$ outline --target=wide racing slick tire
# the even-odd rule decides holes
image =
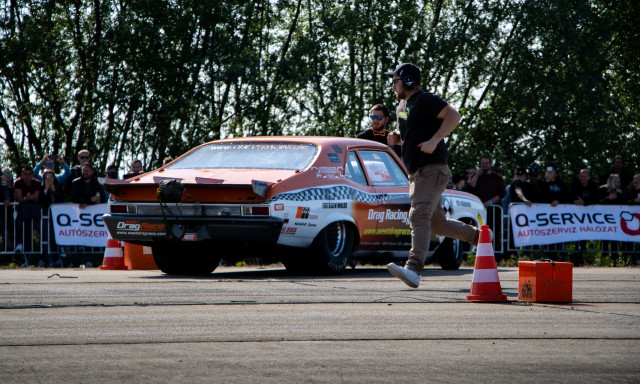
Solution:
[[[345,270],[348,265],[353,250],[354,238],[353,229],[350,224],[343,222],[333,222],[323,229],[317,236],[309,249],[290,249],[281,260],[290,274],[318,275],[329,274],[337,274]]]
[[[353,249],[354,240],[353,229],[350,224],[341,221],[331,223],[320,232],[312,244],[313,256],[313,263],[316,266],[318,273],[331,274],[336,274],[345,270],[348,265]]]
[[[465,252],[464,247],[464,242],[458,239],[445,238],[434,253],[434,260],[437,261],[443,270],[458,270],[463,261]]]
[[[157,266],[163,272],[170,275],[203,275],[212,273],[220,262],[220,257],[211,255],[211,246],[204,242],[193,243],[179,242],[157,242],[152,245],[152,253]]]

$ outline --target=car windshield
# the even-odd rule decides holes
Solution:
[[[319,149],[316,145],[304,143],[274,142],[227,142],[225,143],[214,143],[200,147],[166,168],[169,169],[263,169],[286,170],[304,170],[310,165]]]

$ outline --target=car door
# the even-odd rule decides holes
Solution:
[[[359,249],[375,250],[380,248],[380,240],[376,233],[378,221],[380,220],[382,214],[381,209],[382,204],[379,195],[371,185],[371,183],[366,174],[361,160],[356,151],[353,150],[348,152],[345,170],[345,178],[350,181],[358,184],[358,190],[362,192],[358,198],[354,199],[352,206],[352,216],[356,222],[359,232],[360,241],[359,244]]]
[[[368,149],[358,151],[361,160],[369,182],[375,192],[379,204],[377,208],[375,237],[368,241],[377,244],[379,250],[390,250],[407,249],[411,246],[410,226],[408,214],[410,206],[409,195],[409,182],[402,168],[391,154],[382,150],[372,150]]]

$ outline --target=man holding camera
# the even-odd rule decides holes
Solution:
[[[481,160],[480,167],[469,179],[467,187],[467,192],[471,193],[479,197],[487,208],[487,219],[489,227],[494,231],[496,245],[501,241],[500,235],[502,226],[501,208],[500,206],[502,198],[506,195],[506,186],[503,177],[497,173],[492,171],[492,159],[488,156],[484,156]]]
[[[492,159],[488,156],[486,156],[481,159],[480,168],[471,176],[467,187],[467,191],[479,197],[487,208],[495,204],[499,204],[502,199],[506,194],[506,188],[504,180],[502,176],[492,171]]]
[[[71,174],[71,169],[65,162],[63,157],[58,155],[52,154],[45,154],[42,161],[37,164],[33,170],[33,177],[41,182],[43,182],[42,174],[47,171],[53,172],[56,180],[61,186],[70,176]],[[56,161],[60,162],[61,171],[59,174],[55,174],[54,170]]]

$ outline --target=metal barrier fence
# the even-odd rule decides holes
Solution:
[[[68,266],[101,263],[101,259],[104,254],[104,247],[69,246],[56,246],[55,239],[49,209],[45,213],[40,209],[40,219],[18,221],[17,212],[17,203],[13,203],[8,207],[3,207],[0,211],[3,215],[0,219],[0,254],[3,258],[0,263],[6,263],[8,258],[14,263],[26,266],[37,264]],[[565,259],[569,255],[605,255],[610,258],[609,264],[614,264],[611,260],[624,256],[632,256],[614,263],[637,264],[640,253],[640,243],[634,243],[615,241],[604,241],[594,240],[570,242],[547,245],[537,245],[522,247],[515,247],[512,234],[511,221],[508,214],[505,214],[500,206],[494,205],[489,208],[487,216],[487,223],[494,233],[493,245],[495,253],[504,257],[513,255],[517,258],[546,258]],[[82,255],[83,261],[77,260]],[[21,250],[17,252],[19,243]]]
[[[61,266],[74,266],[99,264],[104,253],[105,247],[69,246],[58,246],[55,242],[55,238],[49,210],[45,212],[40,208],[38,218],[19,220],[18,211],[18,203],[13,203],[8,207],[2,207],[0,221],[0,254],[2,263],[13,263],[24,266],[36,265]]]

